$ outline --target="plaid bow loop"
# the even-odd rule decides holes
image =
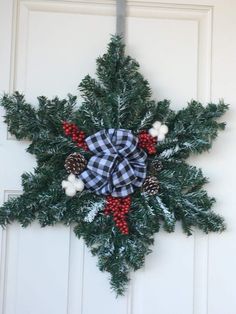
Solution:
[[[87,138],[86,137],[86,142],[91,152],[93,152],[94,156],[90,158],[86,170],[80,174],[80,178],[84,181],[86,188],[99,194],[107,195],[111,195],[115,197],[124,197],[132,193],[136,187],[141,187],[146,176],[146,166],[145,162],[147,157],[144,151],[137,147],[138,140],[130,131],[122,129],[109,129],[107,130],[102,130]]]

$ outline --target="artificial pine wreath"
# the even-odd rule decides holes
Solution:
[[[125,54],[121,38],[117,36],[111,39],[107,53],[97,59],[97,80],[87,76],[83,79],[79,87],[84,100],[81,106],[77,107],[76,96],[69,95],[67,99],[48,99],[41,95],[37,109],[26,102],[24,96],[17,92],[11,95],[4,95],[0,102],[6,111],[5,119],[10,131],[19,140],[27,138],[32,142],[26,150],[37,157],[37,166],[33,173],[23,173],[22,178],[23,194],[17,198],[6,201],[0,209],[0,225],[5,226],[15,220],[19,221],[24,228],[37,219],[43,227],[61,222],[67,225],[76,222],[75,235],[83,238],[93,255],[97,256],[99,269],[110,273],[112,287],[118,295],[123,294],[129,279],[129,272],[143,266],[146,255],[150,253],[155,234],[162,227],[168,232],[174,231],[176,221],[181,221],[184,232],[191,236],[193,227],[197,227],[206,232],[219,232],[225,229],[223,218],[214,213],[211,209],[214,201],[202,187],[207,181],[201,170],[188,164],[185,160],[192,154],[201,153],[210,149],[219,131],[224,129],[225,124],[216,121],[228,108],[222,101],[218,105],[211,103],[205,107],[197,101],[191,101],[186,108],[176,112],[170,109],[168,100],[158,101],[151,100],[151,91],[148,83],[138,71],[139,66],[137,62]]]

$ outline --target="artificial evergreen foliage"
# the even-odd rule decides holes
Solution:
[[[155,234],[162,227],[168,232],[173,232],[177,220],[182,223],[183,230],[187,235],[191,235],[193,228],[197,227],[205,232],[219,232],[225,229],[224,219],[212,211],[213,200],[202,187],[208,182],[201,170],[188,164],[185,160],[192,154],[197,154],[209,150],[219,131],[224,129],[225,124],[216,121],[227,111],[227,106],[222,101],[218,104],[209,103],[206,107],[196,101],[191,101],[186,108],[176,112],[169,108],[169,101],[165,100],[157,102],[151,99],[151,92],[149,84],[138,71],[139,64],[124,52],[125,47],[118,36],[111,38],[107,53],[97,59],[97,80],[86,75],[79,87],[83,97],[83,103],[78,106],[76,96],[69,95],[66,100],[55,98],[50,100],[45,97],[39,97],[37,106],[33,106],[27,103],[23,95],[17,92],[11,95],[5,94],[0,101],[5,110],[5,121],[8,125],[9,130],[18,140],[27,139],[31,141],[27,151],[36,157],[37,165],[32,173],[23,173],[22,178],[23,194],[4,203],[0,209],[0,225],[4,226],[16,220],[25,228],[36,218],[43,227],[61,222],[67,225],[76,222],[75,233],[78,238],[82,237],[92,253],[97,257],[99,269],[110,273],[111,286],[118,295],[123,294],[129,280],[130,271],[140,269],[144,264],[146,255],[150,253]],[[119,128],[131,130],[136,136],[139,131],[149,129],[157,119],[168,126],[169,132],[164,141],[158,143],[158,153],[148,157],[148,162],[161,165],[161,171],[152,171],[151,175],[156,177],[159,183],[159,193],[152,196],[138,188],[132,196],[132,203],[128,217],[129,235],[120,234],[111,216],[103,214],[105,198],[85,190],[72,198],[67,197],[61,188],[61,182],[68,175],[64,166],[66,158],[72,153],[80,153],[87,159],[91,154],[74,145],[72,140],[63,134],[62,121],[71,121],[80,127],[88,136],[104,128]]]

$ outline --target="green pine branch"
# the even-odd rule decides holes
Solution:
[[[173,116],[172,121],[169,121],[169,125],[170,131],[166,140],[162,143],[160,143],[159,148],[160,156],[166,159],[172,158],[181,159],[186,159],[192,154],[201,153],[208,150],[212,147],[213,140],[217,137],[219,131],[225,129],[225,123],[219,122],[216,120],[220,117],[227,111],[228,107],[222,100],[217,104],[210,103],[205,108],[200,102],[192,101],[187,107],[177,112],[175,116]]]
[[[141,120],[148,121],[142,126],[145,127],[152,119],[151,114],[155,109],[155,103],[150,101],[151,91],[148,83],[138,71],[139,65],[136,61],[129,56],[125,56],[124,46],[120,37],[112,37],[110,44],[108,46],[108,52],[97,59],[97,81],[87,75],[80,85],[80,89],[84,98],[83,104],[78,113],[78,121],[89,126],[90,130],[94,127],[93,131],[103,128],[125,128],[137,131],[137,126]]]
[[[10,133],[14,135],[19,140],[24,139],[28,139],[32,140],[34,135],[40,131],[38,123],[37,118],[36,110],[29,104],[25,100],[23,95],[17,92],[10,95],[5,94],[1,99],[1,104],[5,109],[6,113],[5,118],[5,122],[8,126]]]

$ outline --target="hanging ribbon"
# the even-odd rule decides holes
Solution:
[[[126,0],[116,0],[116,34],[122,37],[124,41],[125,36],[125,32],[126,14]]]

